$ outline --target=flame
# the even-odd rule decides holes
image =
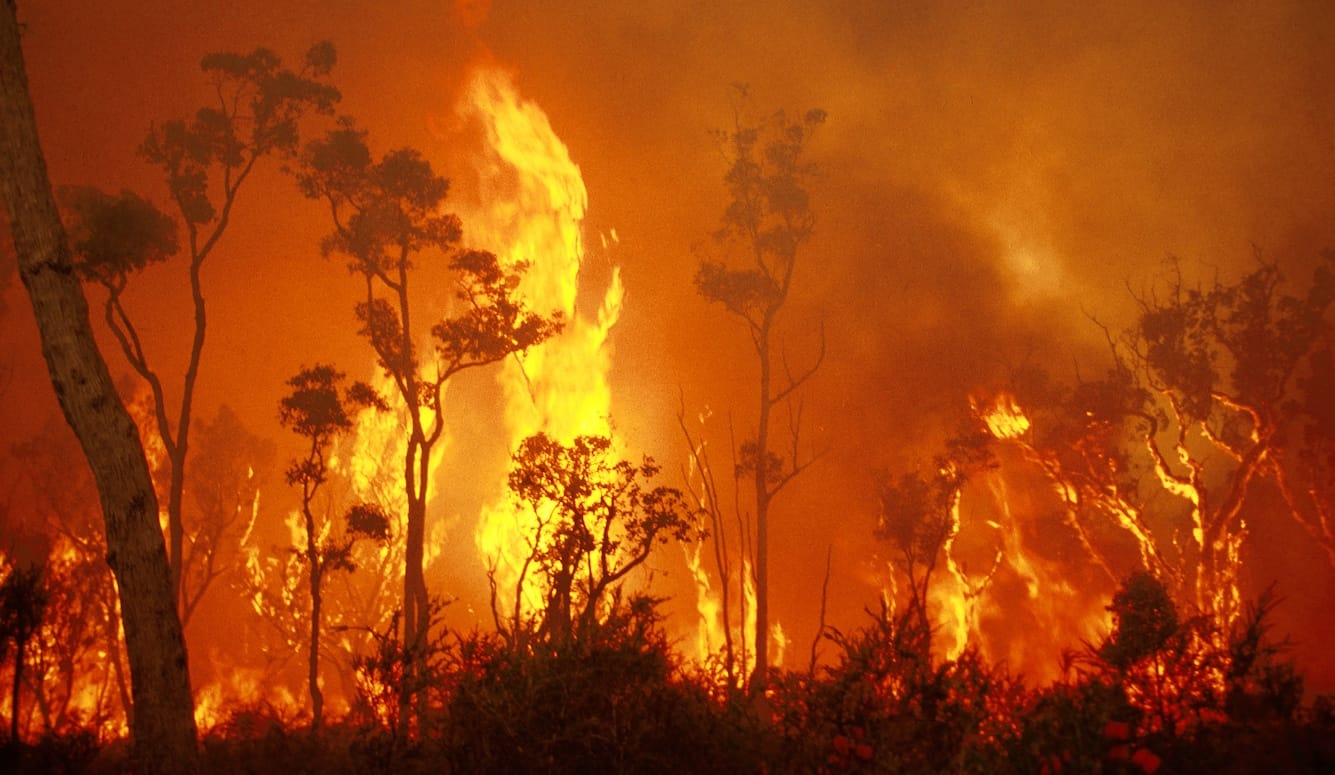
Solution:
[[[1081,641],[1095,641],[1109,628],[1108,597],[1102,590],[1085,589],[1075,580],[1077,567],[1085,558],[1065,557],[1051,548],[1051,542],[1064,535],[1106,572],[1108,562],[1096,552],[1090,537],[1076,517],[1079,495],[1062,479],[1058,462],[1038,452],[1027,440],[1032,423],[1011,394],[1002,393],[989,400],[970,398],[975,413],[996,441],[997,467],[975,472],[950,502],[950,529],[943,549],[945,572],[936,577],[928,594],[940,625],[940,650],[947,659],[957,658],[967,646],[976,646],[990,661],[1008,661],[1012,667],[1038,678],[1055,678],[1051,655]],[[1144,558],[1157,556],[1135,511],[1111,509],[1112,520],[1140,542]],[[967,567],[971,558],[977,567]]]
[[[781,623],[776,620],[774,624],[770,627],[771,657],[771,666],[777,669],[782,668],[784,659],[790,640]]]
[[[1107,630],[1109,618],[1104,599],[1072,586],[1067,567],[1044,556],[1030,544],[1034,529],[1025,530],[1018,515],[1012,513],[1012,497],[1006,477],[998,471],[986,475],[986,483],[1003,517],[997,523],[1001,539],[1000,555],[1023,586],[1031,619],[1034,624],[1025,637],[1014,639],[1006,654],[991,654],[995,658],[1003,655],[1015,666],[1047,665],[1051,671],[1051,655],[1071,644],[1097,641],[1099,634]],[[1028,673],[1041,673],[1030,667]],[[1056,678],[1054,672],[1047,677]]]
[[[482,124],[488,148],[477,161],[483,182],[507,179],[506,196],[488,197],[490,209],[465,218],[471,240],[494,251],[507,266],[527,266],[517,292],[529,308],[542,315],[558,310],[567,323],[562,334],[505,363],[498,377],[505,399],[505,423],[510,449],[540,430],[565,443],[579,435],[610,435],[611,396],[607,377],[612,360],[608,337],[620,314],[624,293],[619,271],[614,269],[600,306],[592,319],[576,307],[583,254],[581,233],[588,195],[579,170],[540,107],[519,97],[508,73],[495,68],[477,69],[459,107],[459,114]],[[535,527],[501,490],[481,515],[474,537],[478,550],[491,566],[500,596],[513,596]],[[524,607],[534,610],[542,591],[526,585]]]
[[[683,551],[695,585],[696,593],[696,608],[699,618],[696,634],[696,658],[702,662],[720,649],[725,642],[724,624],[722,620],[722,603],[712,586],[711,578],[702,561],[701,554],[704,542],[698,542],[693,545],[683,545]]]
[[[196,723],[201,732],[207,733],[231,721],[237,711],[250,707],[265,706],[282,714],[302,705],[286,686],[270,681],[264,670],[217,664],[217,655],[214,655],[218,678],[195,693],[195,715]]]
[[[742,614],[743,624],[738,642],[740,645],[741,675],[750,676],[755,667],[754,642],[749,649],[747,643],[747,636],[756,631],[757,609],[754,573],[749,560],[744,560],[742,564]]]
[[[32,738],[43,732],[67,732],[75,726],[90,731],[103,741],[128,736],[128,723],[116,687],[119,656],[108,651],[114,637],[117,647],[123,647],[123,635],[115,602],[115,586],[100,556],[62,532],[55,537],[44,566],[44,584],[50,596],[49,609],[29,643],[21,711],[20,737]],[[15,569],[4,553],[0,551],[0,569]],[[12,664],[5,665],[9,670],[5,680],[12,680]],[[36,708],[38,693],[42,696],[43,709]],[[4,707],[6,721],[11,710],[7,701]],[[0,583],[8,576],[0,572]]]
[[[126,408],[138,430],[148,467],[158,498],[160,528],[165,536],[168,532],[169,514],[165,480],[171,477],[169,463],[165,444],[158,430],[153,394],[147,384],[139,383],[131,399],[125,402]]]
[[[993,436],[998,439],[1017,439],[1022,437],[1031,429],[1031,422],[1019,406],[1011,394],[1003,392],[997,395],[988,408],[980,409],[978,401],[972,397],[970,400],[974,410],[984,422]]]

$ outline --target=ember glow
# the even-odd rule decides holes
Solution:
[[[820,368],[770,420],[777,477],[812,459],[773,503],[768,600],[773,667],[829,666],[878,605],[900,617],[922,604],[933,626],[933,658],[1003,664],[1034,688],[1070,677],[1061,654],[1110,637],[1116,590],[1140,570],[1159,580],[1181,611],[1221,625],[1192,648],[1220,647],[1272,582],[1285,602],[1273,615],[1312,694],[1335,691],[1330,604],[1335,591],[1331,263],[1321,252],[1335,247],[1334,11],[1321,4],[1275,3],[1219,15],[1208,8],[1008,11],[964,5],[907,10],[883,4],[587,3],[577,14],[545,3],[386,3],[374,10],[241,0],[231,11],[154,1],[116,10],[56,0],[20,4],[28,69],[52,180],[141,193],[166,211],[170,193],[134,152],[148,128],[214,98],[196,63],[206,52],[269,47],[291,64],[315,40],[334,42],[340,105],[380,153],[409,146],[451,183],[442,211],[459,216],[459,247],[494,252],[526,310],[562,318],[559,336],[450,380],[437,408],[445,423],[429,472],[424,568],[431,594],[444,601],[439,631],[457,636],[540,613],[548,592],[532,570],[538,525],[508,487],[512,456],[527,437],[609,436],[617,460],[658,462],[658,482],[691,494],[705,540],[664,542],[624,582],[624,592],[658,596],[666,636],[686,662],[734,692],[755,665],[755,463],[741,452],[756,435],[756,330],[701,297],[693,280],[703,261],[764,262],[714,238],[738,181],[725,179],[718,133],[819,107],[830,116],[804,148],[814,223],[773,337],[775,386],[821,351]],[[292,183],[301,154],[256,165],[202,278],[209,316],[186,479],[183,607],[198,728],[222,735],[262,707],[275,724],[310,720],[305,657],[311,618],[302,513],[283,466],[306,452],[276,421],[285,379],[305,365],[324,361],[392,397],[396,386],[360,339],[353,309],[366,291],[337,254],[321,258],[330,213]],[[96,490],[47,380],[34,321],[7,244],[0,255],[0,578],[44,557],[52,598],[24,688],[23,737],[87,726],[103,741],[128,735],[129,673]],[[407,414],[393,401],[388,411],[360,410],[331,448],[320,500],[324,544],[343,535],[349,505],[374,502],[390,517],[387,538],[349,544],[346,567],[325,579],[320,681],[330,719],[372,716],[392,727],[394,703],[367,706],[367,659],[396,632],[404,599]],[[192,304],[179,256],[132,275],[124,295],[170,403],[179,401]],[[103,352],[135,419],[161,493],[170,475],[150,393],[99,316],[103,287],[85,283]],[[426,253],[412,266],[416,331],[466,308],[442,255]],[[918,507],[940,531],[927,541],[877,506]],[[201,438],[231,417],[237,430],[206,450]],[[311,116],[303,141],[334,127],[337,116]]]

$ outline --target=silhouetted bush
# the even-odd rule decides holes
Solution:
[[[782,742],[774,771],[797,772],[830,771],[915,773],[989,771],[997,759],[1002,741],[1014,727],[1011,717],[1021,686],[1003,671],[987,666],[976,652],[966,651],[955,660],[935,661],[930,651],[931,637],[914,610],[895,617],[883,606],[868,625],[848,636],[833,630],[829,636],[841,650],[836,664],[813,675],[791,673],[777,677],[772,698]]]
[[[581,639],[520,639],[509,643],[491,634],[475,634],[460,640],[442,737],[447,759],[456,772],[499,772],[735,772],[755,769],[737,727],[712,705],[704,686],[691,682],[680,669],[660,627],[655,599],[637,596],[614,611]]]

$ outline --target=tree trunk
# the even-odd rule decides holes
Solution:
[[[769,597],[768,568],[769,542],[769,509],[771,494],[768,473],[769,420],[773,402],[771,396],[771,367],[769,345],[770,320],[768,314],[757,341],[760,369],[759,383],[760,393],[754,479],[756,510],[756,540],[755,555],[756,615],[753,641],[755,663],[750,682],[750,693],[753,698],[762,698],[766,693],[769,667],[769,631],[768,608]]]
[[[413,720],[422,721],[426,710],[425,664],[430,616],[429,598],[424,575],[424,540],[431,446],[421,438],[420,407],[409,401],[409,409],[414,419],[414,431],[405,456],[405,480],[408,502],[405,551],[403,645],[405,650],[404,681],[400,701],[400,732],[407,733],[413,729]]]
[[[186,437],[185,429],[181,427],[178,431],[176,454],[169,454],[169,462],[171,467],[170,486],[168,497],[168,534],[170,546],[168,550],[169,572],[169,582],[174,599],[181,614],[183,627],[188,624],[189,618],[185,611],[182,576],[184,565],[184,532],[182,516],[182,507],[184,484],[185,441]]]
[[[317,733],[321,730],[323,717],[323,695],[319,685],[319,644],[322,610],[321,584],[322,572],[319,557],[311,559],[312,565],[310,577],[312,600],[312,614],[308,662],[308,686],[312,701],[312,731]]]
[[[93,338],[86,301],[72,266],[70,250],[52,194],[38,137],[23,61],[15,0],[7,0],[0,14],[0,180],[11,223],[21,278],[28,291],[53,387],[66,418],[76,434],[96,480],[105,520],[109,563],[117,579],[131,671],[137,768],[143,772],[193,772],[197,767],[196,737],[185,644],[172,592],[167,557],[157,517],[157,500],[136,426],[116,394],[112,379]]]
[[[26,638],[20,637],[16,645],[15,661],[11,700],[11,720],[10,743],[16,745],[19,741],[19,717],[21,682],[25,657]]]

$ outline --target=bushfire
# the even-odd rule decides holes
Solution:
[[[1321,646],[1335,631],[1324,614],[1335,591],[1334,223],[1328,131],[1335,116],[1307,80],[1329,62],[1335,15],[1300,4],[1189,24],[1146,10],[1148,44],[1130,44],[1124,18],[1016,20],[934,8],[916,20],[856,2],[840,13],[785,3],[786,11],[591,8],[585,21],[527,2],[403,8],[292,23],[302,4],[242,2],[268,24],[162,7],[153,46],[125,31],[149,11],[73,22],[68,4],[16,9],[3,98],[35,105],[50,197],[10,187],[0,264],[0,660],[2,760],[25,772],[60,766],[173,772],[324,768],[346,760],[376,771],[903,771],[1140,772],[1335,767],[1335,665]],[[39,297],[44,260],[83,288],[94,344],[139,437],[89,442],[45,342],[63,323]],[[141,556],[166,556],[154,631],[184,634],[188,682],[197,747],[153,759],[165,711],[145,693]],[[145,513],[119,518],[93,460],[125,443],[152,476],[131,500]],[[1241,48],[1257,72],[1202,70],[1200,49]],[[21,198],[50,199],[55,223],[37,223]],[[96,64],[134,39],[143,63]],[[116,70],[119,88],[56,62]],[[1310,106],[1303,121],[1283,115],[1280,98]],[[97,24],[126,37],[89,44]],[[4,173],[32,168],[6,149]]]

